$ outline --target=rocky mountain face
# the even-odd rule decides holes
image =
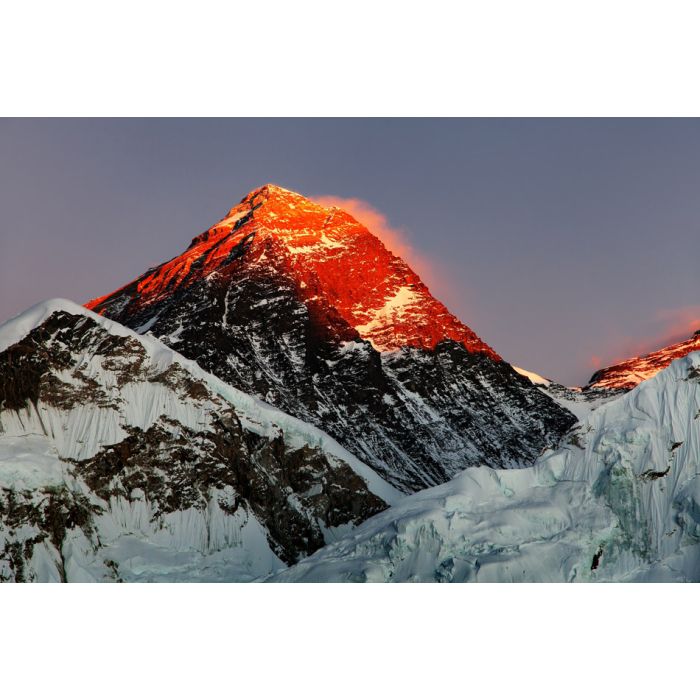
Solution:
[[[87,307],[142,333],[149,333],[222,380],[324,430],[405,493],[444,482],[466,467],[485,463],[504,468],[530,463],[543,449],[555,443],[576,418],[531,384],[432,296],[416,274],[355,219],[338,208],[324,208],[295,193],[270,185],[248,194],[227,216],[195,239],[184,253],[149,271],[116,292],[90,302]]]
[[[250,580],[294,563],[396,501],[399,493],[324,433],[225,384],[152,338],[141,336],[69,302],[58,300],[35,307],[0,328],[0,581],[159,580]]]
[[[605,403],[625,393],[626,389],[611,389],[588,387],[567,387],[535,373],[518,367],[513,367],[517,372],[531,381],[537,388],[548,396],[563,408],[571,413],[580,421],[585,419],[589,413]]]
[[[641,382],[652,377],[676,360],[700,349],[700,330],[697,330],[690,338],[645,355],[628,359],[624,361],[597,371],[591,378],[588,387],[595,389],[630,389],[636,386]]]
[[[276,581],[334,581],[509,582],[634,581],[697,582],[700,578],[700,357],[699,351],[677,360],[650,380],[596,408],[564,438],[559,449],[547,451],[530,467],[518,470],[469,469],[448,483],[405,497],[396,505],[366,521],[352,533],[272,578]]]

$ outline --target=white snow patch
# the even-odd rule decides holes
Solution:
[[[393,296],[387,299],[382,307],[369,313],[369,319],[366,323],[355,326],[356,330],[363,336],[373,331],[399,319],[404,315],[408,307],[421,302],[421,296],[415,292],[411,287],[403,286],[397,290]]]
[[[512,365],[513,369],[518,373],[527,378],[535,385],[541,385],[548,386],[552,383],[551,380],[545,378],[538,374],[521,368],[516,366]]]

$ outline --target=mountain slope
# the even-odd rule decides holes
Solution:
[[[503,468],[530,462],[574,423],[574,417],[524,379],[432,296],[415,273],[351,216],[337,208],[324,208],[295,193],[270,185],[248,194],[224,219],[193,240],[188,250],[117,291],[87,304],[95,311],[143,333],[149,332],[221,379],[323,429],[401,490],[409,492],[445,481],[465,467],[486,462]]]
[[[676,360],[700,349],[700,329],[688,339],[642,356],[632,358],[597,371],[591,378],[588,387],[596,389],[630,389],[653,376]]]
[[[0,327],[0,576],[1,580],[248,580],[291,564],[397,500],[397,492],[324,433],[225,384],[155,340],[137,334],[63,299],[40,304]]]
[[[397,505],[372,518],[349,535],[271,579],[287,581],[700,581],[700,352],[679,360],[630,392],[596,409],[571,432],[563,446],[542,456],[533,467],[512,471],[469,469],[449,483],[406,497]]]

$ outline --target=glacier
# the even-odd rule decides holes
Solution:
[[[353,532],[288,569],[270,577],[269,581],[422,582],[549,582],[636,581],[675,582],[700,581],[700,353],[690,354],[627,393],[599,406],[573,427],[556,449],[548,450],[530,467],[510,472],[486,467],[468,469],[448,483],[405,497],[400,503],[366,521]]]

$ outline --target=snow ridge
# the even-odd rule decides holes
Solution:
[[[348,463],[367,483],[374,493],[391,505],[402,495],[380,477],[370,468],[349,452],[323,431],[223,382],[216,377],[202,370],[196,362],[187,359],[152,336],[140,334],[118,323],[97,314],[67,299],[55,298],[37,304],[0,326],[0,352],[18,342],[32,330],[40,325],[54,313],[60,311],[89,318],[113,335],[132,338],[145,348],[154,367],[163,371],[174,364],[179,365],[194,377],[203,380],[217,394],[236,409],[237,414],[245,427],[261,436],[273,437],[281,430],[284,436],[295,446],[303,444],[318,448]]]
[[[0,389],[0,580],[78,581],[109,580],[247,580],[267,574],[347,532],[362,519],[399,500],[401,494],[325,433],[221,382],[152,337],[140,335],[68,301],[56,299],[35,306],[0,327],[0,359],[4,381]]]

